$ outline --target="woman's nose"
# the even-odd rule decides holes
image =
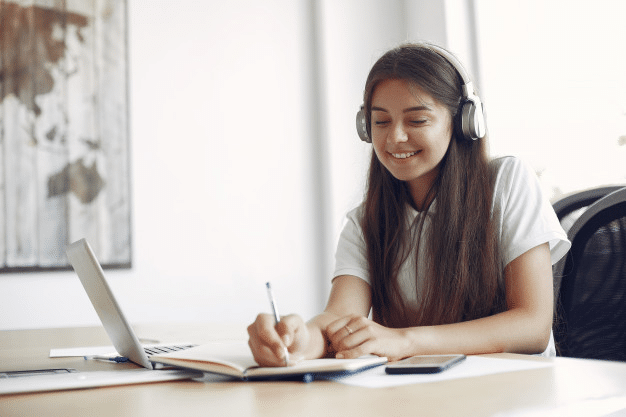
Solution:
[[[391,131],[392,136],[392,140],[395,142],[405,142],[408,140],[408,136],[405,130],[403,125],[401,123],[397,123],[399,124],[394,125],[392,132]]]

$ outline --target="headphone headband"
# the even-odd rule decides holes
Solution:
[[[465,138],[469,140],[476,140],[485,137],[486,129],[482,103],[480,99],[476,94],[472,81],[467,72],[459,60],[451,53],[442,47],[432,44],[420,41],[419,45],[429,49],[446,59],[453,66],[460,76],[463,82],[462,88],[461,113],[460,117],[461,123],[461,129]],[[371,139],[367,131],[367,122],[365,116],[363,104],[357,113],[356,122],[357,132],[362,140],[371,144]]]
[[[471,79],[468,73],[462,64],[452,53],[441,47],[437,45],[424,42],[418,44],[437,53],[443,57],[454,67],[461,77],[463,81],[464,86],[469,84],[472,85]],[[472,91],[473,94],[473,88]]]

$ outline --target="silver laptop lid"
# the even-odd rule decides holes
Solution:
[[[118,353],[136,364],[152,369],[153,367],[123,313],[106,281],[103,271],[94,253],[86,240],[82,239],[69,245],[66,250],[67,256],[82,284],[107,333]]]

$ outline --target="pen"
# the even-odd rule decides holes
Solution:
[[[267,293],[274,316],[276,325],[279,321],[280,323],[280,318],[275,300],[272,291],[270,282],[266,282]],[[289,353],[287,347],[285,347],[284,350],[284,356],[285,366],[288,366],[289,362]]]
[[[109,361],[119,363],[123,362],[127,362],[130,360],[126,357],[119,356],[113,357],[104,356],[96,355],[91,355],[89,356],[84,356],[85,361],[86,360],[98,360]]]

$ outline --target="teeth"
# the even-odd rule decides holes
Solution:
[[[398,159],[405,159],[416,154],[418,152],[416,151],[409,153],[392,153],[392,156]]]

